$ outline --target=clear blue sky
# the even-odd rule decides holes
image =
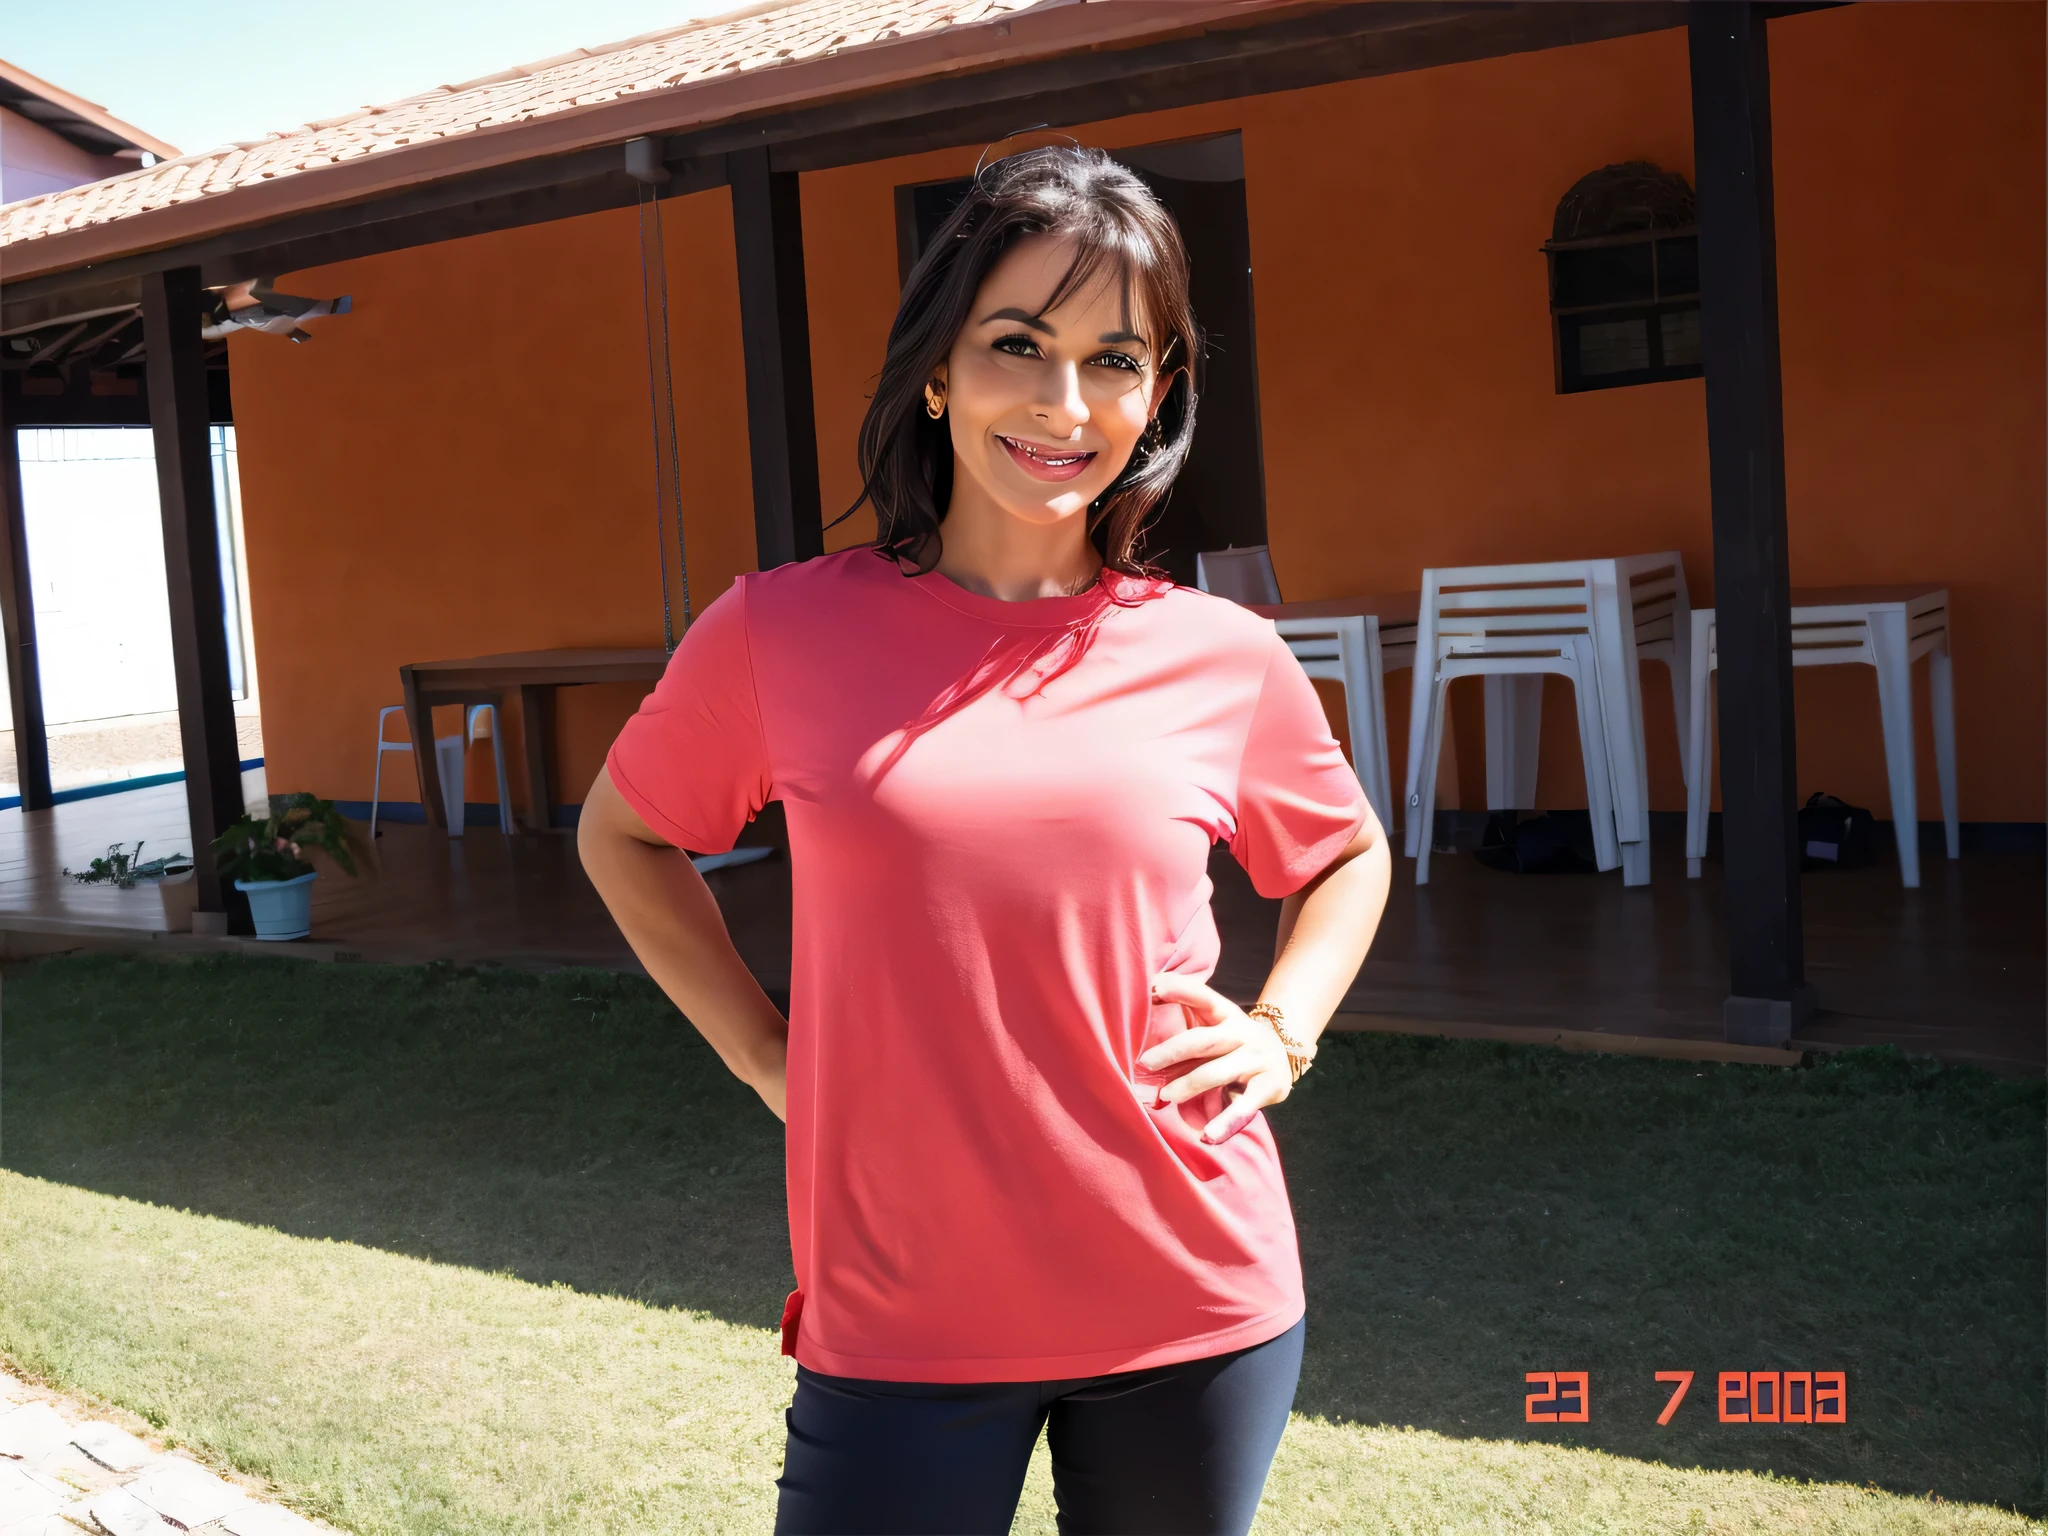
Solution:
[[[0,57],[106,108],[109,113],[187,152],[205,150],[562,53],[738,9],[746,0],[311,0],[294,6],[201,4],[179,0],[0,0]]]

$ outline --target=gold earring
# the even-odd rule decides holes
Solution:
[[[927,415],[936,420],[943,415],[945,407],[945,396],[943,391],[935,388],[929,381],[924,389]]]

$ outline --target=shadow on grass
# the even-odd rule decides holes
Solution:
[[[8,969],[5,985],[5,1120],[0,1162],[23,1173],[313,1238],[324,1237],[661,1306],[700,1310],[732,1322],[774,1327],[790,1286],[781,1125],[646,979],[594,969],[528,973],[224,958],[185,963],[91,955]]]
[[[1486,1043],[1368,1035],[1330,1038],[1295,1097],[1275,1114],[1301,1232],[1311,1311],[1300,1411],[1476,1438],[1556,1441],[1679,1466],[1770,1471],[2042,1511],[2043,1086],[1868,1050],[1802,1072],[1586,1056]],[[20,1172],[162,1205],[773,1327],[791,1280],[783,1199],[781,1127],[644,979],[591,970],[530,974],[226,959],[185,964],[102,955],[9,969],[6,982],[4,1165]],[[1736,1370],[1846,1370],[1849,1422],[1840,1426],[1719,1424],[1714,1376]],[[1593,1418],[1584,1426],[1523,1421],[1525,1371],[1588,1370]],[[1656,1426],[1671,1369],[1696,1375],[1670,1426]]]
[[[1583,1445],[1677,1466],[1759,1470],[2043,1510],[2044,1085],[1867,1048],[1801,1070],[1645,1060],[1421,1037],[1351,1037],[1330,1043],[1295,1099],[1277,1113],[1308,1273],[1311,1348],[1297,1407],[1339,1418],[1417,1425],[1449,1434]],[[1846,1425],[1721,1424],[1714,1392],[1720,1371],[1845,1370],[1848,1379]],[[1588,1425],[1532,1425],[1523,1418],[1526,1371],[1589,1371],[1593,1413]],[[1695,1380],[1668,1427],[1655,1422],[1675,1388],[1655,1373],[1686,1370]]]

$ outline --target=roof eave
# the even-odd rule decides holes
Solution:
[[[147,150],[161,159],[176,159],[182,154],[177,148],[113,116],[103,107],[56,86],[5,60],[0,58],[0,77],[25,92],[40,98],[113,136],[124,139],[133,147]]]
[[[919,80],[1106,48],[1325,8],[1335,0],[1055,0],[1030,10],[647,94],[553,112],[541,118],[470,130],[435,142],[374,153],[159,208],[1,247],[8,282],[88,269],[99,263],[233,232],[299,212],[366,200],[455,175],[583,151],[647,134],[672,134],[707,128],[790,107],[870,94]]]

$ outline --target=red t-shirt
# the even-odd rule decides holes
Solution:
[[[1220,954],[1206,862],[1220,837],[1266,897],[1290,894],[1327,866],[1363,824],[1367,804],[1307,678],[1268,620],[1204,592],[1109,572],[1083,595],[1011,603],[972,593],[935,571],[911,578],[864,546],[742,577],[698,616],[606,761],[613,782],[654,831],[682,849],[720,853],[769,799],[785,806],[794,886],[786,1147],[799,1363],[836,1376],[935,1382],[1048,1380],[1136,1369],[1244,1348],[1284,1333],[1304,1312],[1292,1213],[1266,1118],[1213,1147],[1200,1131],[1224,1107],[1220,1089],[1181,1106],[1154,1103],[1165,1074],[1136,1069],[1137,1055],[1188,1026],[1183,1006],[1149,1001],[1155,971],[1209,977]]]

